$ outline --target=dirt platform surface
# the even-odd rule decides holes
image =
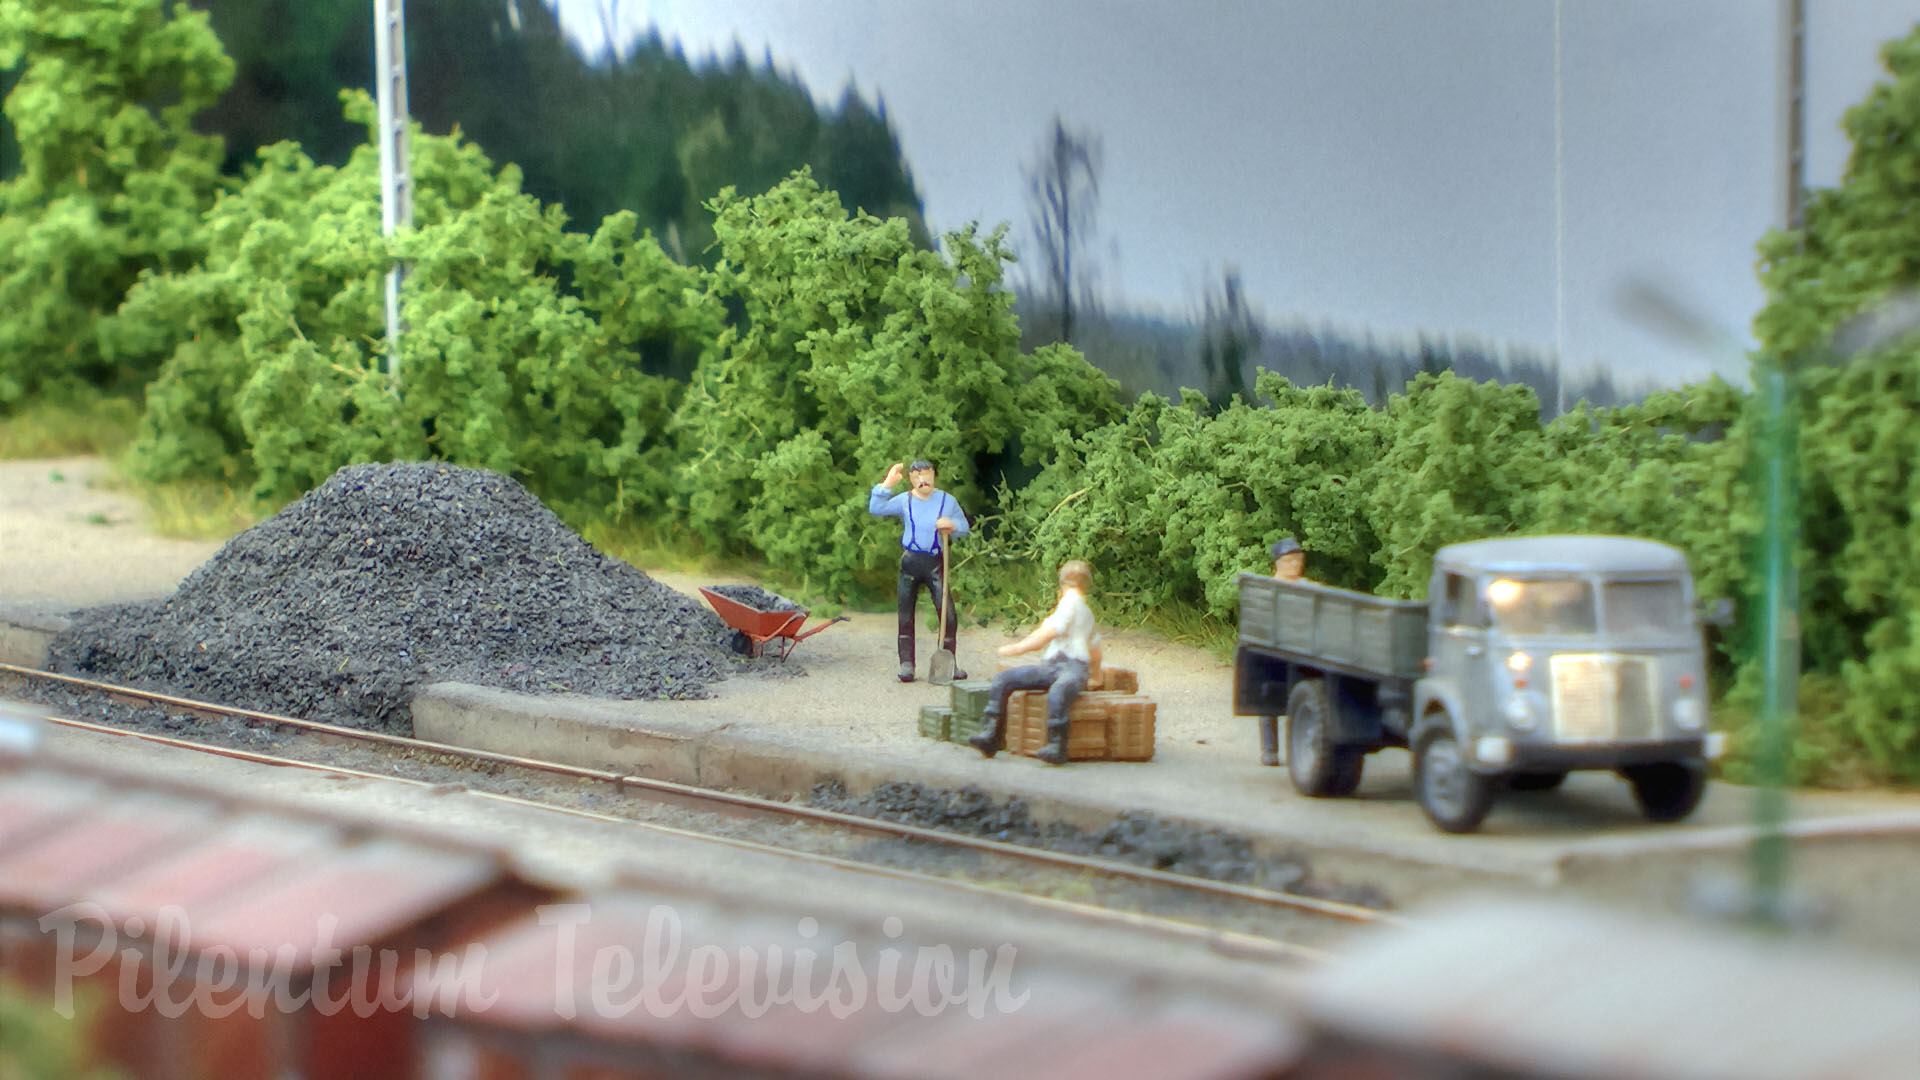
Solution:
[[[153,534],[150,514],[141,499],[115,487],[107,464],[97,457],[0,462],[0,602],[32,610],[53,612],[115,601],[146,599],[170,593],[189,572],[218,551],[221,542],[166,539]]]

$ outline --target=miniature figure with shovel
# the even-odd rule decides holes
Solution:
[[[870,491],[869,512],[875,516],[893,516],[903,519],[902,550],[898,588],[898,680],[911,683],[916,676],[914,619],[919,589],[925,587],[939,610],[941,623],[939,647],[932,659],[929,681],[939,685],[966,678],[955,662],[957,628],[947,577],[947,546],[950,539],[968,535],[970,528],[967,518],[951,495],[935,487],[936,472],[932,463],[921,458],[910,465],[894,463],[883,481]],[[897,495],[892,492],[905,474],[910,489]]]

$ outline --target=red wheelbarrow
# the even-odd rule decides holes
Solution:
[[[707,587],[700,587],[699,591],[726,625],[736,631],[736,649],[754,657],[763,656],[769,643],[777,643],[774,655],[784,661],[798,643],[836,623],[850,620],[848,616],[840,615],[804,631],[800,630],[808,615],[808,609],[762,610],[720,594]],[[744,649],[739,644],[743,639],[745,643]]]

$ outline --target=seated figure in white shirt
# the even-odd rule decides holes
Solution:
[[[1064,764],[1067,760],[1068,712],[1081,690],[1100,683],[1101,651],[1093,614],[1084,596],[1091,586],[1092,569],[1085,561],[1074,560],[1064,563],[1059,570],[1059,598],[1053,611],[1026,639],[998,648],[999,655],[1014,656],[1045,648],[1040,663],[1001,671],[994,677],[983,717],[987,726],[968,741],[985,756],[991,758],[1005,746],[1005,712],[1007,697],[1013,690],[1048,690],[1047,744],[1035,756],[1053,765]]]

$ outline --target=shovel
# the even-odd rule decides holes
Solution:
[[[947,545],[943,540],[941,550],[940,626],[938,642],[939,647],[932,653],[928,682],[935,685],[952,685],[956,670],[956,659],[954,653],[944,647],[948,611],[952,604],[948,571]]]

